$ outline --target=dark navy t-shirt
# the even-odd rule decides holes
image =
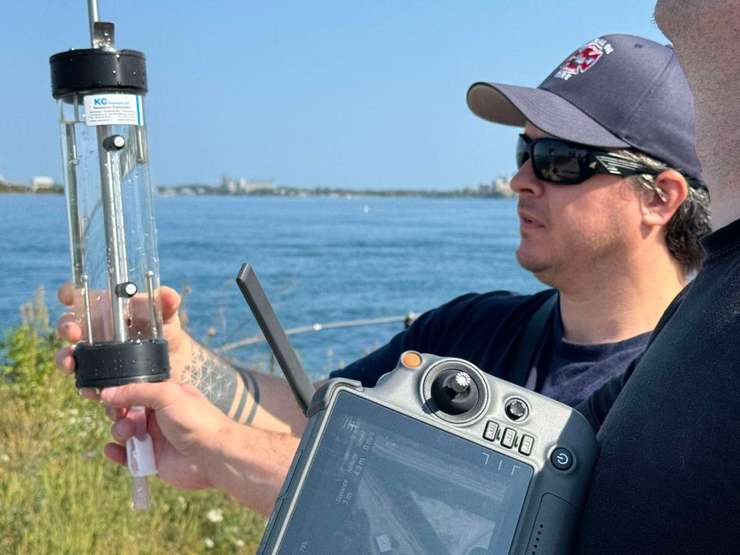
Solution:
[[[396,335],[389,343],[346,367],[332,373],[330,377],[344,377],[358,380],[368,387],[374,386],[378,378],[395,367],[400,356],[406,349],[441,356],[457,357],[471,362],[486,372],[503,379],[510,379],[509,370],[521,335],[533,314],[555,291],[547,290],[533,295],[523,295],[502,291],[464,295],[423,314],[406,330]],[[648,333],[622,342],[599,345],[576,345],[563,340],[563,329],[558,306],[549,319],[538,352],[533,357],[532,388],[572,406],[578,403],[611,379],[623,373],[631,360],[640,354],[647,341]]]
[[[649,332],[618,342],[598,344],[578,344],[567,341],[563,336],[563,326],[558,305],[552,319],[551,340],[544,347],[541,355],[533,368],[534,376],[530,375],[527,386],[551,398],[556,399],[570,406],[575,406],[592,394],[613,378],[624,373],[632,360],[639,356],[646,346],[650,336]]]

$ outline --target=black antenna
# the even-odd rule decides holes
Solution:
[[[315,391],[314,386],[303,368],[284,331],[252,267],[248,264],[243,264],[236,279],[236,281],[273,353],[285,376],[302,411],[306,414]]]

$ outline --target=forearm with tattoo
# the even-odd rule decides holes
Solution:
[[[251,424],[254,419],[260,400],[260,395],[258,382],[249,371],[236,367],[210,350],[196,342],[193,346],[191,360],[185,368],[182,377],[183,382],[193,385],[205,395],[212,403],[233,420],[243,424]]]

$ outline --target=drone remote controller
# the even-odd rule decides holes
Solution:
[[[329,380],[315,393],[307,409],[308,424],[265,531],[258,553],[388,553],[447,553],[463,555],[511,553],[533,555],[570,552],[572,539],[597,453],[595,435],[586,419],[568,406],[485,373],[465,360],[407,351],[400,356],[397,366],[383,375],[374,388],[363,387],[359,382],[342,378]],[[268,317],[258,317],[261,327],[266,320],[280,327],[267,303]],[[282,340],[271,344],[272,349],[291,349],[283,333]],[[238,280],[246,297],[245,276],[244,266]]]

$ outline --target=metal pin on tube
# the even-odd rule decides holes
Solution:
[[[88,278],[87,274],[83,274],[81,278],[82,284],[82,297],[85,317],[87,337],[87,342],[91,344],[94,342],[93,340],[92,319],[90,301],[89,297]]]
[[[152,339],[157,339],[160,334],[157,325],[157,321],[155,309],[153,279],[154,281],[154,272],[148,270],[145,274],[147,294],[148,296],[148,301],[150,309],[150,318]]]
[[[136,126],[136,148],[137,160],[140,164],[144,164],[148,162],[147,157],[147,152],[148,150],[146,140],[146,136],[144,132],[144,128],[141,126]]]

